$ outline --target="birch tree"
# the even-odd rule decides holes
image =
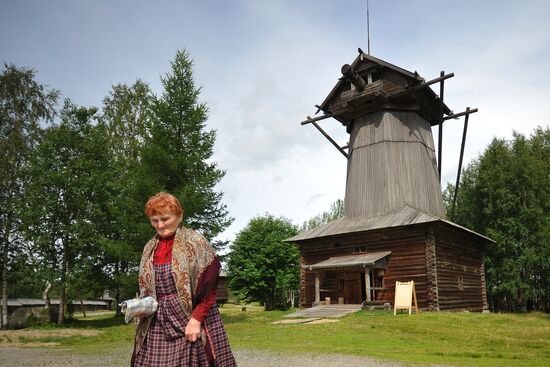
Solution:
[[[41,124],[45,125],[51,121],[55,114],[55,107],[59,94],[57,90],[49,89],[36,81],[36,72],[32,69],[18,67],[12,64],[4,64],[4,68],[0,74],[0,205],[1,257],[0,261],[2,285],[2,312],[0,323],[3,328],[7,328],[8,316],[7,309],[8,287],[8,272],[10,268],[10,252],[14,250],[16,241],[20,241],[21,192],[26,181],[25,169],[32,149],[40,136]]]
[[[66,100],[62,110],[60,124],[46,129],[29,162],[29,174],[32,178],[26,186],[25,193],[27,207],[24,212],[26,233],[43,261],[43,266],[55,269],[56,280],[60,295],[60,310],[58,320],[59,325],[64,322],[68,288],[70,279],[73,285],[83,284],[73,277],[79,274],[88,279],[100,280],[101,272],[91,273],[86,269],[101,269],[102,252],[98,246],[101,236],[98,230],[98,219],[101,208],[100,204],[106,200],[105,185],[110,179],[109,159],[104,131],[93,123],[97,108],[85,108],[74,105],[70,100]],[[76,268],[80,272],[73,272]]]

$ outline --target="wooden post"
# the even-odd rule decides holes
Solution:
[[[370,277],[370,268],[366,267],[365,267],[365,282],[366,298],[367,302],[370,302],[372,300],[371,296]]]
[[[416,291],[414,285],[414,281],[413,284],[413,297],[414,307],[417,315],[419,311],[418,308],[418,304],[417,300]],[[409,316],[412,312],[412,308],[413,307],[409,308]]]
[[[466,112],[462,139],[461,148],[459,159],[459,163],[455,187],[452,204],[451,209],[451,219],[454,219],[454,213],[458,191],[460,180],[461,171],[464,152],[464,149],[468,124],[469,117],[470,113],[470,107],[467,107]]]
[[[376,287],[375,280],[376,278],[375,269],[372,269],[370,272],[373,285],[372,290],[372,300],[375,301],[376,301]]]
[[[319,271],[316,271],[315,274],[315,302],[318,303],[320,302],[320,276]]]

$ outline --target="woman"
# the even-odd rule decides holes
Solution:
[[[140,297],[154,296],[158,303],[158,310],[148,317],[141,318],[137,328],[132,363],[133,367],[156,366],[169,367],[192,366],[215,366],[219,367],[236,366],[216,304],[216,288],[220,262],[209,242],[198,232],[180,226],[183,216],[183,210],[177,198],[162,191],[149,199],[145,206],[145,213],[158,234],[145,245],[140,265],[139,277]]]

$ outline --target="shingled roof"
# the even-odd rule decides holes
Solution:
[[[439,222],[470,233],[488,242],[494,242],[493,240],[464,227],[445,219],[439,218],[421,211],[408,205],[402,207],[379,216],[366,218],[362,217],[349,218],[345,216],[310,230],[305,231],[285,240],[285,242],[300,242],[312,239],[350,233],[371,231],[373,230],[391,227],[399,227],[426,223]]]
[[[336,84],[319,107],[326,115],[330,115],[345,125],[358,116],[347,108],[347,104],[362,105],[364,109],[378,110],[382,108],[391,109],[410,109],[414,107],[430,124],[434,125],[439,123],[437,116],[439,112],[439,102],[437,94],[429,87],[419,88],[425,80],[416,72],[411,72],[388,62],[366,54],[360,53],[351,65],[351,69],[365,80],[369,79],[369,75],[379,74],[378,79],[367,85],[361,93],[349,95],[350,81],[345,78],[340,78]],[[443,112],[448,115],[452,111],[443,103]]]

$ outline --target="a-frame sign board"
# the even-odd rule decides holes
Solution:
[[[412,312],[412,308],[414,308],[418,315],[418,309],[416,293],[414,283],[414,281],[402,282],[396,281],[395,291],[394,310],[394,314],[395,316],[398,309],[403,309],[407,310],[410,315]],[[414,301],[414,306],[412,305]]]

